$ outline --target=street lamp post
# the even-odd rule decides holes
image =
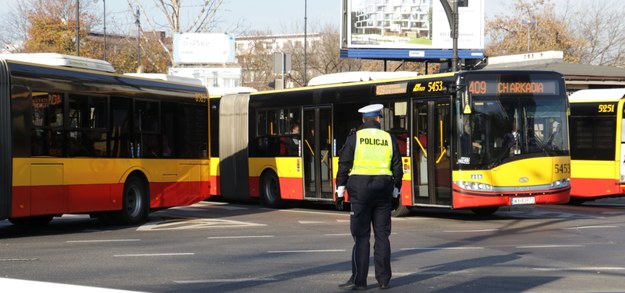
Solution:
[[[305,0],[305,8],[304,13],[305,11],[304,18],[304,61],[303,84],[306,85],[307,83],[307,0]]]
[[[137,6],[136,9],[136,19],[135,23],[137,26],[137,69],[139,69],[140,63],[140,33],[141,29],[140,20],[140,13],[139,6]]]
[[[106,53],[107,47],[107,43],[106,24],[106,0],[103,0],[103,60],[105,60],[106,62],[107,57]]]
[[[79,18],[80,12],[80,0],[76,0],[76,55],[79,56],[80,56],[80,16]]]
[[[527,26],[527,52],[530,52],[530,44],[531,38],[530,29],[531,25],[534,25],[538,22],[534,19],[529,19],[531,20],[522,20],[522,24],[528,25]]]

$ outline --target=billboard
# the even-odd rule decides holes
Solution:
[[[341,26],[341,49],[345,50],[356,49],[371,49],[414,50],[411,52],[428,52],[432,50],[452,50],[452,43],[451,32],[446,14],[440,1],[448,0],[416,0],[412,1],[396,0],[343,0],[343,17]],[[462,2],[458,10],[459,29],[458,46],[460,50],[482,51],[484,47],[484,0],[467,0]],[[412,53],[413,57],[426,57],[416,53]]]
[[[235,38],[231,35],[220,33],[174,33],[173,46],[174,64],[213,64],[234,63],[235,59]]]

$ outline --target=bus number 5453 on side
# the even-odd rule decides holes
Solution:
[[[570,164],[554,164],[555,173],[559,173],[570,174],[571,171]]]

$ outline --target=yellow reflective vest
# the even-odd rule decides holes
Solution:
[[[366,128],[357,131],[353,165],[349,175],[393,175],[390,169],[393,149],[391,134],[376,128]]]

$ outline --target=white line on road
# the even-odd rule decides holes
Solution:
[[[588,229],[607,228],[619,228],[619,226],[613,225],[596,225],[592,226],[581,226],[565,228],[561,228],[564,230],[571,230],[584,229]]]
[[[418,247],[414,248],[401,248],[400,250],[404,251],[415,250],[475,250],[484,249],[484,247]]]
[[[100,240],[69,240],[65,242],[68,243],[97,243],[116,242],[131,242],[142,241],[139,239],[102,239]]]
[[[487,232],[492,232],[501,230],[499,229],[475,229],[473,230],[446,230],[442,232],[447,233],[472,233]]]
[[[17,262],[30,261],[35,261],[39,259],[37,258],[2,258],[1,260],[0,258],[0,262],[13,262],[13,261]]]
[[[299,220],[298,222],[301,224],[320,224],[329,223],[326,221],[311,221]]]
[[[340,237],[347,236],[351,236],[351,234],[349,233],[338,233],[336,234],[324,234],[324,236],[342,236]]]
[[[516,248],[560,248],[568,248],[585,247],[585,245],[578,245],[572,244],[574,245],[564,244],[555,244],[551,245],[528,245],[516,246]]]
[[[328,249],[326,250],[289,250],[273,251],[269,251],[266,253],[274,253],[272,254],[279,253],[310,253],[337,252],[344,252],[347,250],[343,249]]]
[[[533,270],[544,271],[596,271],[608,271],[625,270],[625,267],[574,267],[570,268],[533,268]]]
[[[144,257],[163,256],[185,256],[194,255],[194,253],[153,253],[151,254],[124,254],[114,255],[114,257]]]
[[[250,282],[267,282],[276,281],[279,279],[273,278],[237,278],[235,279],[216,279],[194,280],[177,280],[173,281],[174,283],[181,284],[192,284],[213,283],[227,283]]]
[[[335,213],[328,212],[314,211],[294,210],[276,210],[280,212],[296,213],[313,214],[326,215],[343,216],[348,217],[350,216],[349,213],[333,212]]]
[[[255,238],[271,238],[275,236],[273,235],[248,235],[246,236],[219,236],[207,237],[207,239],[236,239]]]

